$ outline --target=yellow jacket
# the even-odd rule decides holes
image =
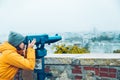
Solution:
[[[0,80],[13,80],[13,79],[19,68],[25,69],[28,70],[33,70],[35,66],[35,50],[31,48],[28,48],[27,51],[27,58],[25,58],[19,54],[17,52],[16,48],[11,45],[7,42],[6,42],[0,45],[0,54],[1,52],[0,59]]]

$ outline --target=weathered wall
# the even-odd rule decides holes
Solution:
[[[109,53],[108,55],[100,58],[100,55],[99,58],[90,57],[89,59],[89,56],[82,56],[82,58],[79,54],[79,57],[75,55],[57,55],[53,56],[55,55],[47,56],[45,58],[45,72],[47,73],[46,80],[120,80],[120,58],[117,56],[120,56],[120,55],[116,55],[116,58],[114,55],[114,59]],[[33,73],[33,71],[23,71],[22,76],[23,80],[37,80],[37,78],[36,73]]]

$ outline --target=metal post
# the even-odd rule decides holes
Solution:
[[[41,58],[42,62],[41,60],[42,64],[42,69],[39,69],[37,72],[37,80],[45,80],[45,76],[44,65],[45,65],[44,62],[44,57]]]

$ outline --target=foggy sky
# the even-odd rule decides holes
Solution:
[[[23,33],[39,33],[58,32],[68,32],[89,31],[93,29],[95,27],[99,30],[106,30],[104,31],[111,30],[120,30],[120,1],[118,0],[0,0],[0,34],[7,33],[12,30],[13,31],[15,31]]]

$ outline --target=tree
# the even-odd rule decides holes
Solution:
[[[114,50],[113,53],[120,53],[120,50]]]
[[[75,45],[71,46],[62,45],[58,45],[55,47],[56,49],[54,53],[57,54],[82,54],[89,53],[91,52],[86,49],[84,48],[79,48],[79,47]]]

